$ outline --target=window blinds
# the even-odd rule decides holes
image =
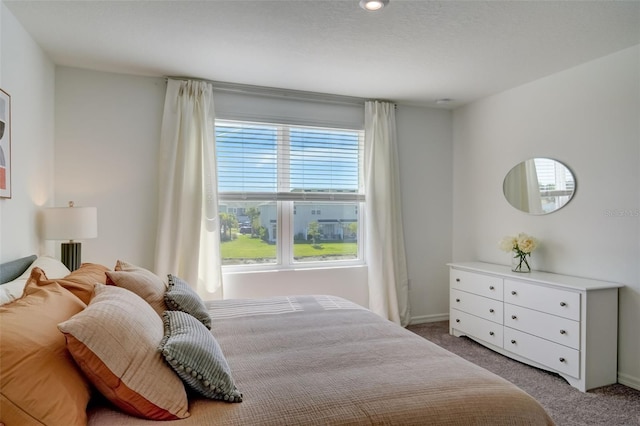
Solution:
[[[220,198],[230,200],[310,200],[361,201],[365,199],[362,183],[363,131],[301,126],[221,120],[216,120],[216,147],[219,193]]]

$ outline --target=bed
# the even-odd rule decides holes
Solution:
[[[184,384],[184,394],[169,398],[170,405],[183,399],[187,404],[172,409],[181,419],[164,423],[183,425],[290,425],[306,424],[327,425],[553,425],[551,419],[537,401],[509,382],[457,356],[345,299],[324,295],[279,297],[251,300],[196,301],[195,308],[170,303],[167,297],[181,281],[176,277],[161,280],[142,268],[119,262],[113,270],[101,265],[86,264],[63,279],[50,279],[39,267],[32,270],[22,298],[0,307],[0,320],[15,324],[23,323],[19,318],[12,319],[11,309],[30,297],[36,281],[38,292],[46,289],[70,300],[70,311],[62,314],[55,338],[66,360],[72,364],[88,392],[88,396],[72,396],[77,412],[72,423],[95,425],[148,425],[151,421],[133,414],[128,406],[130,395],[119,402],[113,395],[128,378],[121,377],[114,389],[104,391],[104,383],[96,385],[83,366],[87,358],[78,357],[73,322],[106,301],[109,294],[125,297],[127,303],[140,303],[123,309],[116,317],[123,317],[122,312],[145,311],[144,320],[153,318],[154,338],[163,340],[153,353],[179,379],[167,388],[173,389]],[[223,364],[224,384],[231,384],[231,388],[217,387],[218,395],[206,397],[189,379],[202,385],[201,370],[181,371],[175,366],[176,353],[166,351],[174,336],[166,309],[174,311],[170,318],[184,318],[195,323],[201,339],[214,342],[212,351]],[[26,412],[39,410],[38,402],[21,403],[10,391],[12,385],[3,370],[0,421],[10,426]],[[135,274],[163,284],[164,293],[150,291],[147,281],[143,291],[130,285]],[[2,326],[0,337],[3,358],[7,358],[8,329]],[[38,415],[28,412],[32,424],[54,424],[37,420]],[[117,321],[112,318],[95,328],[112,327]],[[156,333],[157,320],[162,314],[164,329]],[[127,352],[119,345],[116,357],[125,357]],[[124,326],[129,330],[136,321],[127,318]],[[161,375],[145,372],[142,379]]]

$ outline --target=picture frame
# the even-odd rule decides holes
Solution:
[[[0,88],[0,198],[11,198],[11,189],[12,185],[11,178],[12,175],[11,170],[11,96]]]

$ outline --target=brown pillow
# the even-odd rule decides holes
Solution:
[[[66,425],[87,424],[86,407],[90,397],[90,385],[76,365],[66,348],[64,337],[55,326],[59,323],[68,319],[85,308],[85,304],[75,296],[55,282],[47,285],[39,286],[35,279],[30,278],[25,287],[23,297],[0,308],[0,421],[7,425]]]
[[[182,381],[164,361],[158,349],[164,333],[162,320],[144,300],[128,290],[114,286],[96,284],[94,297],[86,309],[57,326],[65,334],[68,349],[86,376],[102,394],[115,405],[128,414],[152,420],[173,420],[189,417],[187,396]]]
[[[125,288],[135,293],[147,302],[158,314],[161,317],[166,308],[164,297],[167,287],[161,278],[146,269],[118,260],[115,267],[115,270],[106,272],[106,283],[109,285],[115,285],[119,287]]]
[[[57,282],[63,287],[70,291],[83,301],[86,305],[89,303],[93,295],[94,287],[96,283],[106,284],[106,279],[105,272],[110,271],[107,267],[102,265],[91,263],[83,263],[80,268],[63,278],[52,279],[48,279],[43,271],[39,268],[34,268],[32,272],[32,277],[37,274],[38,285],[47,285],[53,282]]]

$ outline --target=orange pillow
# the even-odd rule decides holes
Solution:
[[[86,407],[90,397],[90,385],[76,365],[66,348],[64,336],[56,327],[58,323],[68,319],[85,308],[85,304],[71,293],[56,283],[38,287],[36,280],[30,278],[25,287],[23,297],[9,304],[0,307],[0,422],[8,425],[68,425],[87,424]]]
[[[167,309],[164,298],[167,286],[163,280],[149,270],[118,260],[115,267],[115,270],[106,272],[107,277],[106,282],[109,285],[115,285],[119,287],[125,288],[135,293],[143,299],[162,317],[163,313]]]
[[[94,297],[86,309],[58,326],[67,339],[67,347],[85,375],[105,397],[122,410],[131,415],[154,420],[173,420],[189,417],[187,396],[182,382],[164,360],[158,349],[164,334],[163,321],[145,301],[130,291],[119,287],[96,284]]]
[[[102,265],[91,263],[83,263],[79,268],[63,278],[52,279],[48,279],[43,271],[39,268],[34,268],[32,272],[32,278],[35,272],[37,275],[38,285],[47,285],[53,282],[57,282],[64,288],[72,292],[86,304],[88,304],[93,296],[94,287],[96,283],[106,284],[106,279],[105,272],[110,271],[107,267]]]

